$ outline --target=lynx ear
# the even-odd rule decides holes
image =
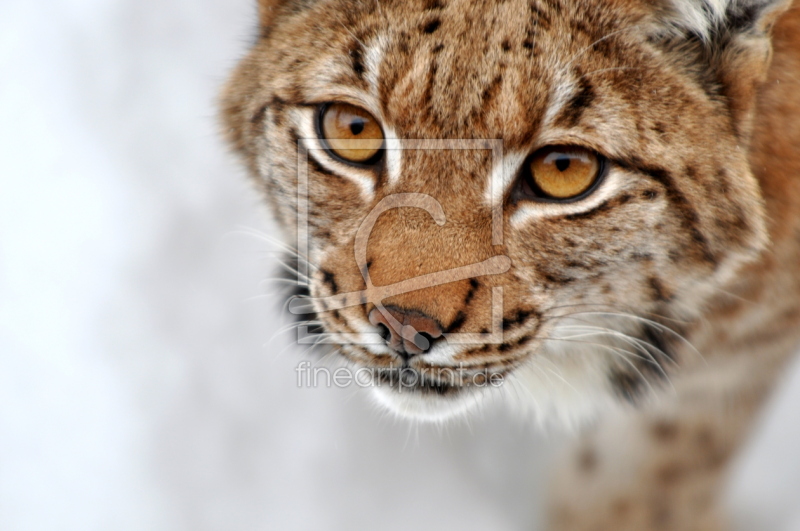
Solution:
[[[667,0],[665,21],[676,29],[690,32],[707,43],[713,43],[721,39],[729,39],[738,35],[766,36],[777,19],[791,4],[793,0]]]
[[[735,130],[744,139],[749,136],[757,89],[765,80],[771,56],[771,28],[791,4],[793,0],[663,0],[658,22],[657,38],[679,63],[687,65],[697,76],[708,90],[723,97],[727,102]]]

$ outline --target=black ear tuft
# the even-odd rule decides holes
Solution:
[[[688,33],[698,37],[705,42],[713,42],[722,38],[728,40],[742,34],[748,34],[752,36],[765,36],[775,21],[791,4],[793,0],[667,0],[666,11],[663,21],[667,27],[674,31]]]
[[[750,31],[757,30],[762,14],[761,6],[750,4],[752,5],[734,6],[737,8],[729,11],[726,15],[725,23],[727,31],[731,33],[740,33]]]
[[[734,129],[743,141],[749,137],[757,91],[766,78],[771,56],[771,28],[791,4],[793,0],[664,0],[655,16],[656,24],[653,41],[659,43],[665,52],[690,73],[712,97],[727,102]]]

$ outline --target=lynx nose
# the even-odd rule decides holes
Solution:
[[[405,358],[426,353],[432,348],[434,340],[442,337],[442,330],[440,326],[434,319],[414,310],[403,310],[396,308],[384,308],[384,312],[391,315],[394,319],[389,319],[380,309],[376,308],[370,312],[369,319],[371,323],[379,329],[382,336],[390,348]]]

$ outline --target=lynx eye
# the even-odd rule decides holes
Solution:
[[[367,111],[353,105],[342,103],[330,103],[321,108],[319,116],[319,125],[320,135],[327,145],[329,151],[341,159],[348,162],[364,164],[375,162],[380,156],[384,138],[382,130],[377,120]]]
[[[523,191],[540,199],[562,201],[575,199],[589,192],[599,181],[602,173],[604,162],[600,155],[588,149],[574,146],[550,146],[542,149],[534,153],[528,161],[523,183]]]

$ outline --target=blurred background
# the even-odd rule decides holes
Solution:
[[[559,436],[543,434],[494,405],[475,418],[443,428],[414,425],[384,416],[356,389],[298,389],[295,369],[300,361],[314,359],[296,345],[265,279],[276,275],[274,227],[243,174],[217,137],[214,102],[218,88],[255,35],[255,0],[0,0],[0,530],[179,530],[539,529],[546,476]],[[728,499],[740,530],[800,531],[800,369],[795,363],[735,471]]]

